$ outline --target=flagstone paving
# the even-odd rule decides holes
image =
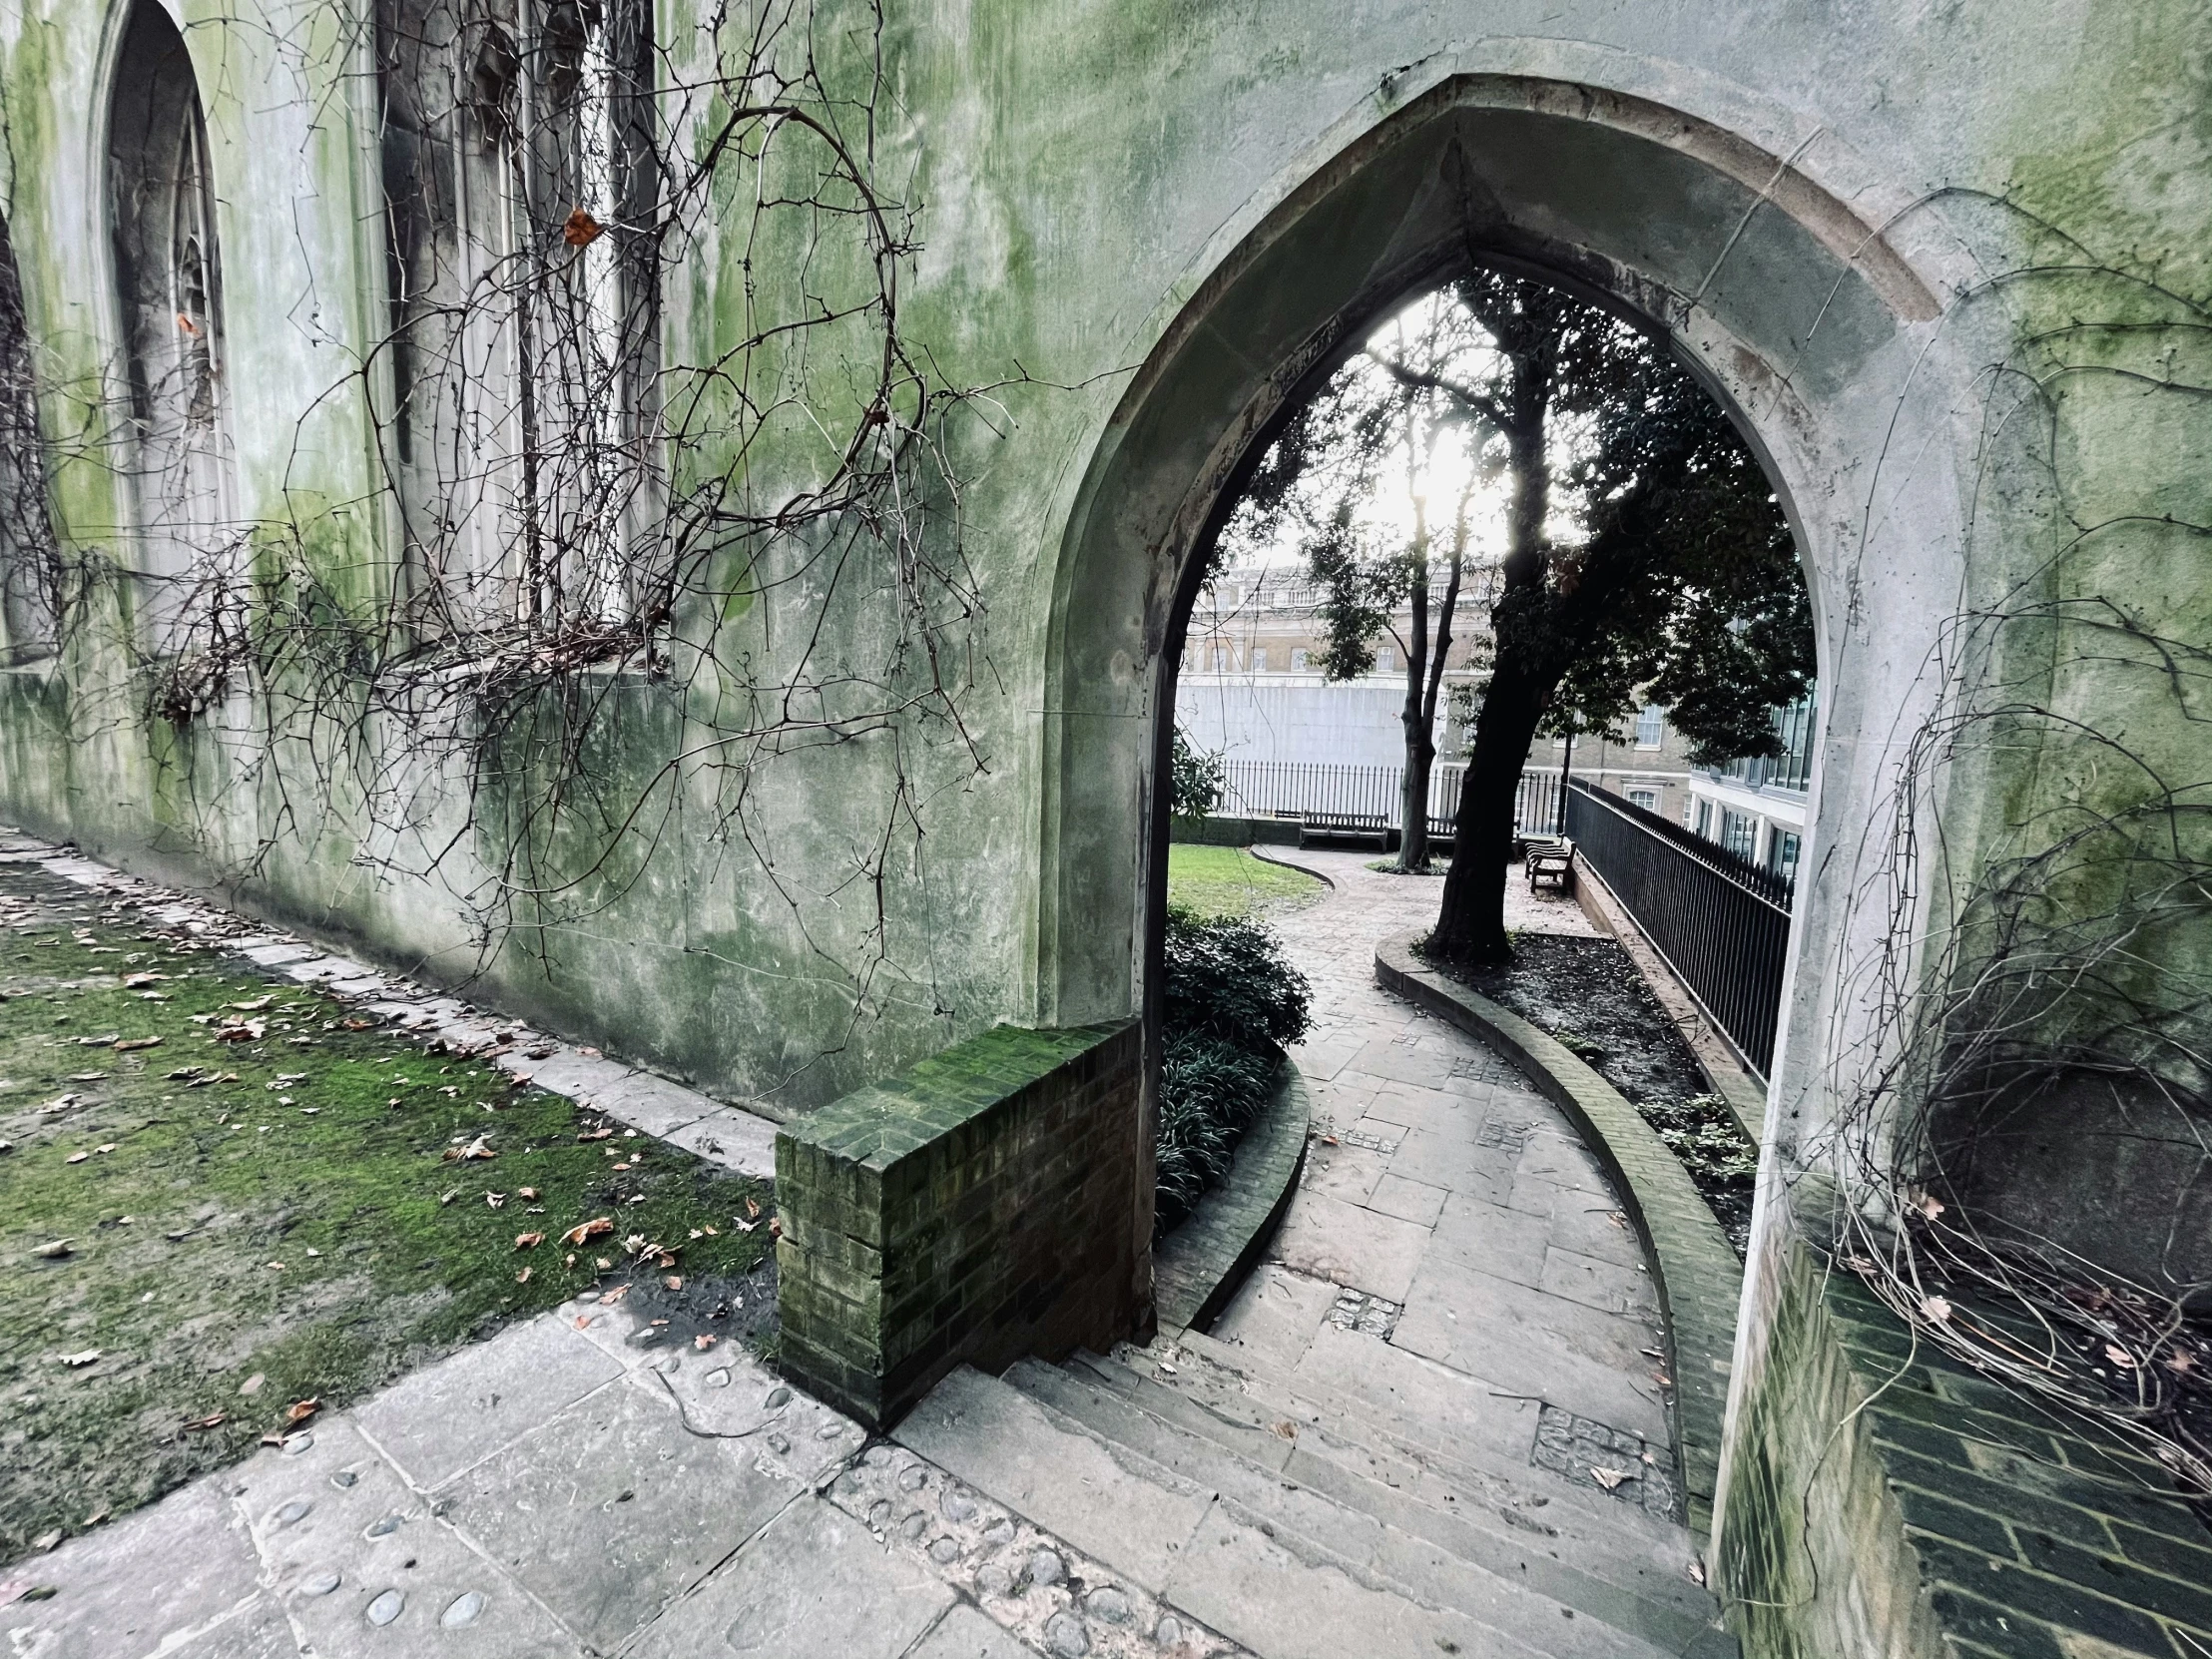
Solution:
[[[884,1440],[789,1387],[744,1353],[676,1348],[644,1317],[591,1295],[476,1346],[125,1520],[16,1565],[0,1583],[0,1640],[37,1659],[274,1659],[279,1655],[777,1655],[779,1659],[1215,1658],[1728,1655],[1674,1492],[1656,1308],[1635,1244],[1595,1163],[1556,1114],[1497,1055],[1374,987],[1374,944],[1426,925],[1439,884],[1371,874],[1357,855],[1302,855],[1337,883],[1327,900],[1276,923],[1315,985],[1316,1027],[1296,1055],[1314,1087],[1317,1142],[1270,1256],[1209,1335],[1165,1329],[1151,1346],[1012,1367],[1003,1379],[959,1370]],[[636,1073],[603,1078],[572,1050],[550,1069],[648,1121],[669,1086]],[[1578,912],[1518,902],[1515,923],[1584,930]],[[678,1138],[702,1120],[676,1109],[655,1130]]]

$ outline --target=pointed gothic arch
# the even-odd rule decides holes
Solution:
[[[121,467],[129,481],[150,642],[159,650],[185,649],[206,608],[193,597],[226,587],[236,535],[215,186],[205,117],[193,63],[178,25],[158,0],[133,0],[115,61],[107,123],[108,205],[128,401]]]

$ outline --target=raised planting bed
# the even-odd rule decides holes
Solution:
[[[1619,943],[1606,939],[1524,933],[1516,937],[1514,961],[1502,968],[1472,970],[1435,962],[1434,967],[1536,1026],[1582,1060],[1631,1103],[1681,1163],[1741,1258],[1748,1242],[1758,1152],[1722,1096],[1714,1093],[1688,1044]]]

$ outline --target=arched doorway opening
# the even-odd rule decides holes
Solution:
[[[1064,1024],[1153,1003],[1165,893],[1165,792],[1177,655],[1205,551],[1279,424],[1392,307],[1473,264],[1521,273],[1609,307],[1663,338],[1733,415],[1783,497],[1808,568],[1830,733],[1889,732],[1907,724],[1918,668],[1958,586],[1960,536],[1949,474],[1922,467],[1900,481],[1877,527],[1865,507],[1875,458],[1897,441],[1903,393],[1950,371],[1932,342],[1936,295],[1871,223],[1787,163],[1712,125],[1638,100],[1535,80],[1477,77],[1450,82],[1385,121],[1301,183],[1199,281],[1134,379],[1080,487],[1059,560],[1049,654],[1038,939],[1039,1017]],[[1874,748],[1830,740],[1812,813],[1816,846],[1872,817],[1882,781]],[[1812,1062],[1796,1055],[1842,1003],[1818,985],[1789,998],[1774,1095],[1803,1112]],[[1835,951],[1847,907],[1816,875],[1801,890],[1796,956]],[[1904,538],[1910,558],[1877,547]]]

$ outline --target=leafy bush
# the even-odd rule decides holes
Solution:
[[[1167,922],[1163,1020],[1170,1035],[1206,1033],[1258,1051],[1295,1042],[1305,1033],[1309,1022],[1310,987],[1303,975],[1290,965],[1274,932],[1262,923],[1238,916],[1203,917],[1171,906]]]
[[[1241,917],[1205,917],[1171,907],[1167,925],[1163,1011],[1165,1038],[1157,1155],[1156,1231],[1164,1232],[1185,1216],[1206,1190],[1225,1180],[1237,1141],[1266,1104],[1273,1089],[1281,1046],[1297,1040],[1307,1030],[1310,986],[1288,961],[1271,929]]]
[[[1268,1100],[1273,1084],[1276,1059],[1212,1036],[1170,1035],[1165,1045],[1157,1150],[1156,1230],[1164,1231],[1182,1219],[1206,1191],[1226,1178],[1237,1141]]]
[[[1189,743],[1179,726],[1172,735],[1170,791],[1170,811],[1174,816],[1203,820],[1220,804],[1225,793],[1225,762],[1221,753],[1201,751]]]

